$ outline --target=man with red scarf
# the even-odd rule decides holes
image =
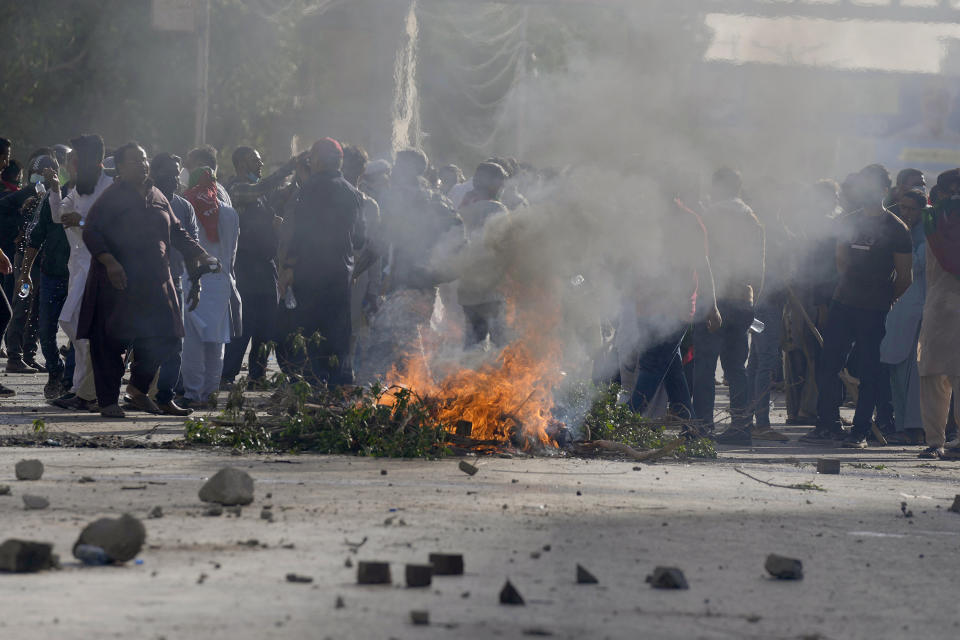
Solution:
[[[918,349],[922,419],[928,448],[919,455],[923,458],[940,459],[960,459],[960,447],[945,448],[945,432],[952,392],[955,415],[960,415],[960,289],[960,169],[954,169],[938,175],[937,188],[943,196],[933,207],[924,212],[923,224],[927,239],[926,281],[927,289]]]

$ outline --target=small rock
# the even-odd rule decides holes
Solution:
[[[430,586],[432,581],[433,569],[432,565],[421,565],[407,564],[405,568],[405,577],[407,587],[413,588],[426,587]]]
[[[388,475],[388,471],[385,469],[381,469],[380,471],[380,475],[384,476]]]
[[[415,625],[429,625],[429,612],[424,610],[412,610],[410,613],[411,622]]]
[[[28,481],[39,480],[42,476],[44,472],[44,465],[40,460],[34,459],[22,460],[15,464],[15,474],[17,479],[23,481]]]
[[[11,493],[11,489],[9,485],[0,485],[0,495],[10,495]]]
[[[36,572],[55,567],[57,563],[55,557],[52,553],[52,544],[12,539],[7,539],[0,547],[0,571],[21,573]]]
[[[464,571],[464,563],[462,554],[431,553],[429,556],[429,561],[433,568],[433,575],[463,575]]]
[[[475,475],[478,471],[478,467],[475,466],[463,460],[461,460],[458,465],[459,469],[465,473],[471,476]]]
[[[78,481],[78,483],[92,483],[97,481],[92,477],[90,476],[82,476]]]
[[[358,565],[357,580],[358,584],[366,584],[370,585],[379,584],[391,584],[392,581],[389,562],[381,562],[359,561]]]
[[[22,495],[22,497],[26,510],[40,510],[48,508],[50,503],[48,499],[42,496],[30,495]]]
[[[598,584],[597,578],[589,571],[579,564],[576,564],[576,580],[577,584]]]
[[[508,579],[499,595],[500,604],[513,605],[526,605],[521,595]]]
[[[913,514],[912,510],[908,510],[907,506],[907,502],[903,501],[901,503],[901,511],[902,515],[906,518],[912,518]]]
[[[223,507],[219,505],[210,505],[204,513],[204,515],[212,517],[222,516],[223,512]]]
[[[313,582],[313,578],[309,576],[301,575],[294,573],[287,573],[286,576],[286,581],[293,583],[301,583],[305,584]]]
[[[225,467],[219,471],[205,483],[198,493],[201,501],[220,504],[225,506],[244,505],[250,504],[253,500],[254,494],[254,482],[250,475],[243,471],[232,467]]]
[[[345,608],[345,603],[342,597],[343,596],[337,596],[336,600],[335,601],[335,608],[337,609],[341,609]]]
[[[260,518],[269,522],[273,521],[274,517],[272,509],[265,508],[261,509]]]
[[[833,474],[835,475],[840,473],[840,459],[817,459],[817,472],[821,474]]]
[[[140,552],[146,537],[146,532],[142,522],[129,514],[123,514],[119,519],[103,518],[95,521],[84,528],[74,546],[74,550],[79,545],[89,545],[101,547],[109,558],[115,563],[123,563],[133,559]]]
[[[152,508],[148,514],[148,518],[155,519],[162,518],[164,514],[163,513],[162,507],[158,505]]]
[[[351,568],[353,567],[353,563],[351,559],[352,558],[347,557],[344,564],[346,568]]]
[[[650,584],[652,588],[663,589],[688,589],[689,586],[682,571],[678,568],[657,566],[652,574],[647,576],[646,581]]]
[[[954,502],[951,507],[948,508],[949,511],[956,513],[960,513],[960,493],[955,496]]]
[[[238,518],[242,516],[243,507],[238,505],[234,506],[226,507],[226,511],[228,514]]]
[[[801,580],[803,576],[802,562],[799,560],[782,556],[775,554],[769,554],[766,559],[765,564],[765,568],[773,577],[783,580]]]

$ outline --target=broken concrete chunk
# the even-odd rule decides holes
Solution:
[[[49,507],[49,500],[45,497],[33,495],[23,495],[22,497],[26,510],[41,510]]]
[[[765,562],[765,568],[773,577],[783,580],[801,580],[803,576],[802,562],[799,560],[782,556],[775,554],[769,554]]]
[[[576,578],[577,584],[597,584],[598,582],[597,578],[589,571],[579,564],[576,564]]]
[[[464,571],[464,563],[462,554],[431,553],[429,556],[429,561],[433,568],[433,575],[463,575]]]
[[[305,584],[313,582],[313,578],[309,576],[301,575],[294,573],[287,573],[286,576],[286,581],[294,583],[301,583]]]
[[[833,474],[835,475],[840,473],[840,459],[817,459],[817,472],[821,474]]]
[[[391,584],[392,581],[389,562],[382,562],[360,561],[358,565],[357,580],[358,584],[366,584],[370,585],[379,584]]]
[[[410,613],[411,623],[415,625],[429,625],[429,612],[424,610],[412,610]]]
[[[689,586],[682,571],[678,568],[657,566],[652,574],[647,576],[646,581],[650,584],[652,588],[663,589],[688,589]]]
[[[475,475],[478,471],[478,467],[475,466],[465,461],[461,460],[458,465],[460,470],[467,474],[471,476]]]
[[[9,495],[11,494],[11,490],[9,485],[0,485],[0,495]]]
[[[225,467],[219,471],[204,484],[199,493],[199,497],[202,501],[220,504],[225,506],[244,505],[250,504],[253,500],[254,494],[254,482],[250,475],[243,471],[232,467]]]
[[[30,481],[39,480],[42,476],[44,472],[44,465],[40,460],[34,459],[22,460],[15,464],[15,474],[17,479],[23,481]]]
[[[955,513],[960,513],[960,494],[957,494],[952,505],[948,510]]]
[[[148,514],[148,518],[155,519],[162,518],[164,514],[161,506],[154,506]]]
[[[432,581],[433,569],[432,565],[421,565],[407,564],[405,568],[405,576],[407,587],[416,588],[430,586]]]
[[[521,595],[508,579],[499,595],[499,600],[501,604],[512,605],[526,605]]]
[[[133,559],[140,552],[146,537],[146,531],[141,521],[129,514],[123,514],[119,519],[103,518],[95,521],[83,529],[74,546],[74,553],[78,545],[87,545],[101,547],[109,559],[116,563],[123,563]]]
[[[14,539],[7,539],[0,547],[0,571],[21,573],[36,572],[55,567],[57,563],[50,544]]]

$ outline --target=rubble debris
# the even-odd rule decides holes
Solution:
[[[89,476],[81,476],[83,477],[79,478],[78,483],[92,483],[97,481],[93,478],[94,477]]]
[[[530,628],[526,628],[522,630],[522,635],[526,636],[549,637],[554,635],[552,631],[538,627],[532,627]]]
[[[384,476],[388,475],[388,471],[385,469],[381,469],[380,471],[380,475],[383,476]]]
[[[769,554],[766,559],[765,564],[765,569],[774,577],[781,580],[801,580],[803,576],[802,562],[800,560],[774,554]]]
[[[525,605],[524,599],[510,581],[508,580],[500,592],[499,599],[500,604],[513,605]]]
[[[358,584],[367,584],[371,585],[380,584],[391,584],[392,581],[389,563],[385,562],[362,561],[358,562],[357,580]]]
[[[351,557],[347,557],[345,562],[344,565],[346,568],[351,568],[353,567],[353,563]]]
[[[208,480],[199,491],[199,497],[201,501],[220,504],[225,506],[246,505],[253,501],[254,493],[254,482],[250,475],[243,471],[232,467],[224,467]]]
[[[457,420],[455,427],[455,432],[457,436],[469,438],[472,434],[472,422],[467,420]]]
[[[683,573],[679,568],[658,566],[654,570],[654,572],[646,577],[646,581],[650,584],[652,588],[661,589],[680,589],[684,590],[690,588]]]
[[[162,507],[158,505],[152,508],[148,514],[148,518],[155,519],[162,518],[164,514],[163,513]]]
[[[822,474],[831,474],[835,475],[840,473],[840,469],[841,463],[839,459],[817,459],[817,473]]]
[[[309,576],[302,575],[294,573],[287,573],[286,576],[286,582],[307,584],[313,582],[313,578]]]
[[[429,612],[424,610],[414,610],[410,611],[411,624],[418,625],[429,625]]]
[[[955,496],[954,502],[951,507],[948,508],[949,511],[956,513],[960,513],[960,493]]]
[[[405,572],[406,586],[412,588],[427,587],[431,585],[433,572],[433,565],[423,565],[407,564],[405,568]]]
[[[223,512],[223,507],[219,505],[212,505],[208,507],[204,513],[205,516],[215,517],[222,516]]]
[[[458,468],[465,473],[470,476],[475,475],[478,471],[478,467],[467,462],[463,460],[461,460],[458,465]]]
[[[336,600],[335,601],[335,605],[334,605],[336,609],[340,609],[345,608],[345,603],[342,597],[343,596],[337,596]]]
[[[906,518],[912,518],[914,514],[913,514],[912,510],[908,510],[907,506],[907,502],[902,501],[900,507],[902,515]]]
[[[44,472],[44,464],[39,460],[33,459],[23,460],[16,463],[15,468],[15,474],[17,479],[23,481],[30,481],[39,480],[42,476]]]
[[[74,556],[78,545],[91,545],[101,547],[112,562],[123,563],[133,559],[140,552],[146,537],[146,531],[141,521],[129,514],[123,514],[119,519],[101,518],[86,526],[81,533],[74,546]]]
[[[579,564],[576,564],[576,580],[577,584],[598,584],[597,578],[589,571]]]
[[[429,561],[433,568],[433,575],[463,575],[464,571],[464,564],[462,554],[431,553],[429,556]]]
[[[261,511],[260,518],[269,522],[273,522],[274,516],[272,509],[268,507],[264,507]]]
[[[10,495],[11,493],[11,489],[9,485],[0,485],[0,495]]]
[[[26,510],[42,510],[48,508],[50,503],[48,499],[41,496],[25,494],[22,498]]]
[[[16,539],[7,539],[0,547],[0,572],[32,573],[56,567],[57,563],[56,557],[52,552],[52,545],[47,543],[41,543]]]
[[[238,518],[242,516],[242,506],[237,505],[235,506],[227,507],[226,511],[228,514]]]

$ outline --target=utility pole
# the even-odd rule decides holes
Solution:
[[[199,23],[197,49],[197,85],[195,127],[195,146],[199,146],[205,143],[206,135],[208,100],[208,79],[210,32],[210,0],[198,0],[197,10],[199,15]]]

